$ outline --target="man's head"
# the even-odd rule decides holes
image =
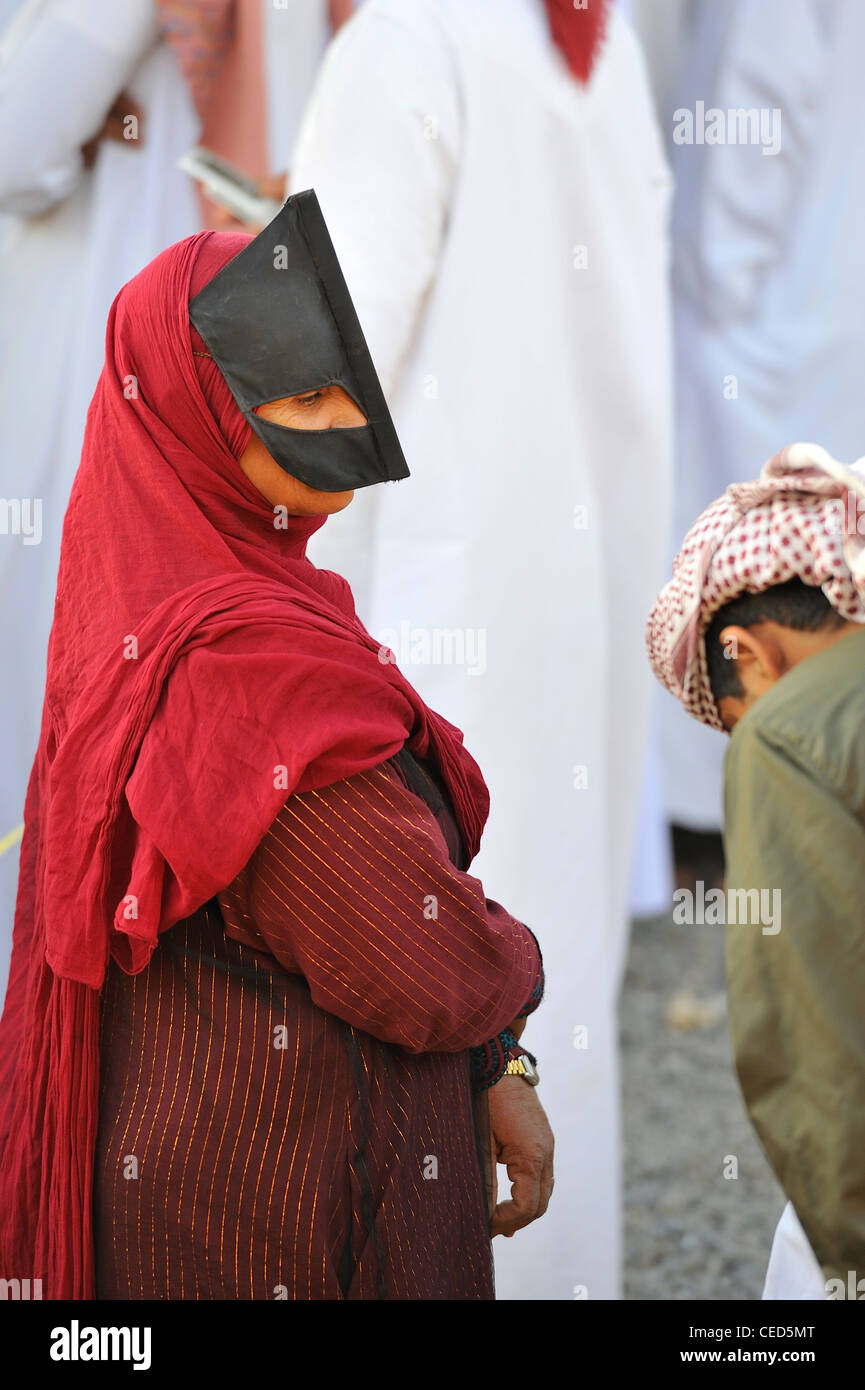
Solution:
[[[861,625],[844,619],[830,604],[820,588],[808,585],[795,578],[755,594],[745,592],[719,609],[709,623],[704,636],[706,658],[713,697],[725,729],[729,732],[752,704],[795,665],[852,632],[861,631]]]
[[[865,459],[851,466],[840,464],[817,445],[799,444],[787,447],[767,462],[758,480],[730,486],[693,524],[673,565],[673,576],[654,604],[647,627],[648,653],[655,675],[693,717],[715,729],[730,731],[750,706],[798,662],[865,625]]]

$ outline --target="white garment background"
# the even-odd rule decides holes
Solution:
[[[865,8],[859,0],[734,0],[691,0],[682,14],[677,75],[662,74],[662,126],[671,150],[676,183],[674,250],[676,318],[677,468],[673,553],[694,520],[732,482],[755,478],[768,457],[795,440],[815,441],[848,462],[865,454],[865,338],[861,326],[862,287],[865,282],[865,143],[857,136],[861,122],[861,55],[865,46]],[[726,738],[690,719],[670,696],[664,697],[662,731],[667,809],[670,819],[699,830],[721,825],[721,787]],[[697,100],[726,111],[738,108],[780,111],[780,151],[766,156],[758,144],[673,145],[673,112],[679,107],[694,110]],[[643,0],[643,22],[652,26],[655,6]]]
[[[312,90],[317,71],[331,35],[327,0],[281,0],[278,8],[273,0],[260,0],[261,14],[265,100],[269,173],[276,174],[288,169],[304,111]]]
[[[763,1300],[802,1301],[827,1300],[826,1284],[820,1267],[792,1204],[788,1201],[783,1210],[774,1235],[762,1296]]]
[[[199,123],[173,53],[159,41],[153,0],[32,0],[20,8],[4,38],[0,83],[0,204],[3,244],[0,260],[0,493],[5,498],[39,498],[42,502],[42,541],[28,546],[19,535],[0,535],[0,646],[5,660],[0,697],[0,839],[22,821],[26,787],[38,739],[63,516],[80,456],[86,411],[104,359],[105,324],[112,299],[123,284],[164,247],[198,229],[199,214],[192,184],[175,166],[178,156],[197,139]],[[114,99],[125,88],[144,112],[140,144],[103,140],[93,169],[84,170],[79,147],[99,129]],[[0,857],[0,991],[6,988],[20,850],[17,844]]]
[[[311,555],[350,578],[363,621],[396,650],[404,670],[431,704],[462,728],[491,788],[492,812],[475,870],[489,893],[528,923],[541,939],[547,978],[546,1001],[529,1023],[525,1042],[539,1057],[542,1099],[557,1136],[557,1185],[548,1215],[510,1240],[495,1241],[498,1297],[509,1299],[611,1298],[620,1295],[621,1205],[616,1004],[626,948],[629,875],[650,720],[652,681],[643,646],[646,614],[665,570],[669,544],[670,466],[666,215],[670,182],[639,49],[625,21],[613,11],[604,49],[588,89],[576,84],[552,43],[541,0],[368,0],[328,50],[292,163],[293,188],[315,187],[412,470],[411,480],[363,491],[315,537]],[[439,629],[487,639],[484,660],[433,664],[400,649],[400,630],[431,638]]]

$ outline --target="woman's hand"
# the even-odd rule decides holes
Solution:
[[[510,1236],[544,1214],[548,1206],[553,1187],[553,1161],[554,1137],[545,1113],[538,1099],[535,1088],[517,1075],[502,1077],[489,1091],[489,1107],[493,1172],[497,1163],[505,1164],[511,1185],[511,1198],[496,1205],[491,1220],[491,1237],[500,1234]]]

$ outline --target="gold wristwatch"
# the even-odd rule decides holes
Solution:
[[[535,1062],[530,1054],[524,1052],[518,1056],[509,1060],[504,1075],[519,1075],[532,1086],[537,1086],[539,1082],[539,1076]]]

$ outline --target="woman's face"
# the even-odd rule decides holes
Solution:
[[[334,513],[342,510],[352,501],[354,490],[336,492],[320,491],[310,487],[288,473],[276,463],[261,440],[253,433],[248,444],[238,459],[239,466],[252,483],[273,506],[284,505],[290,515],[308,516]],[[315,430],[352,427],[367,423],[365,416],[341,387],[330,385],[305,394],[286,397],[257,407],[256,415],[287,428]]]

